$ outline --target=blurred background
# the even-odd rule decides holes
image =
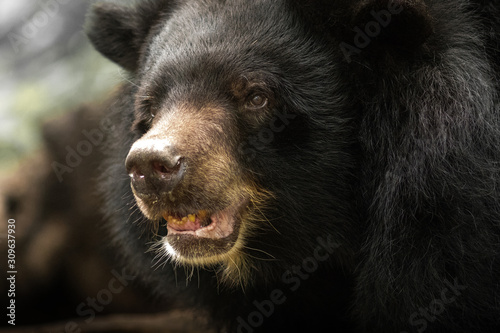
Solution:
[[[103,157],[101,149],[110,131],[104,122],[106,105],[113,88],[122,80],[125,73],[93,50],[82,30],[87,10],[94,1],[72,0],[0,0],[0,269],[0,290],[2,302],[0,317],[0,332],[206,332],[203,320],[197,320],[190,310],[183,310],[172,299],[159,304],[135,279],[128,279],[117,262],[117,256],[106,234],[104,219],[99,210],[100,199],[96,190],[99,163]],[[11,285],[7,278],[8,220],[15,221],[15,297],[8,296]],[[8,324],[10,311],[5,308],[15,299],[15,326]]]
[[[33,152],[41,143],[40,125],[43,120],[67,112],[73,107],[81,103],[101,98],[106,95],[110,88],[120,81],[120,69],[93,51],[82,30],[87,9],[93,1],[73,0],[55,1],[45,0],[40,1],[30,0],[0,0],[0,169],[5,170],[14,167],[19,159]]]

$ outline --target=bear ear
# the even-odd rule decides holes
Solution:
[[[434,31],[433,20],[426,5],[423,0],[364,0],[360,1],[354,1],[352,7],[348,10],[351,22],[345,21],[345,33],[340,47],[349,63],[352,57],[358,56],[373,59],[379,57],[384,58],[389,52],[392,56],[413,54],[425,43],[427,39]]]
[[[164,0],[150,0],[141,2],[132,6],[110,2],[98,3],[94,4],[88,14],[85,26],[86,34],[93,45],[98,51],[111,60],[129,71],[135,71],[138,65],[141,49],[151,29],[172,6],[172,1]]]

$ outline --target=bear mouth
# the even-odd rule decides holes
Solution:
[[[190,235],[195,237],[213,239],[220,239],[228,237],[234,232],[236,223],[239,219],[240,212],[245,205],[240,202],[238,202],[221,211],[211,212],[208,210],[199,210],[198,212],[181,216],[179,213],[165,212],[162,215],[167,224],[168,235]]]
[[[230,252],[238,241],[242,222],[248,209],[250,200],[246,198],[233,203],[220,211],[201,210],[184,215],[179,213],[166,211],[162,214],[163,218],[166,222],[167,231],[167,235],[164,241],[165,248],[170,255],[181,262],[196,264],[209,264],[219,262],[223,259],[224,255]]]

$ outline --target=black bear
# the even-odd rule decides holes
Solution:
[[[127,5],[115,3],[96,4],[89,15],[86,31],[96,49],[129,72],[111,110],[115,132],[106,148],[101,180],[110,230],[126,264],[134,270],[159,298],[197,307],[201,316],[210,315],[217,330],[232,332],[298,332],[326,330],[337,332],[500,332],[500,119],[499,97],[500,3],[495,0],[306,0],[149,0]]]

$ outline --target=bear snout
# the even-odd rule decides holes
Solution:
[[[125,166],[130,177],[132,186],[137,196],[146,198],[153,195],[156,196],[167,193],[172,192],[181,181],[185,173],[186,169],[187,163],[185,158],[176,153],[176,149],[164,140],[156,139],[148,139],[144,140],[138,140],[132,147],[126,159]]]

